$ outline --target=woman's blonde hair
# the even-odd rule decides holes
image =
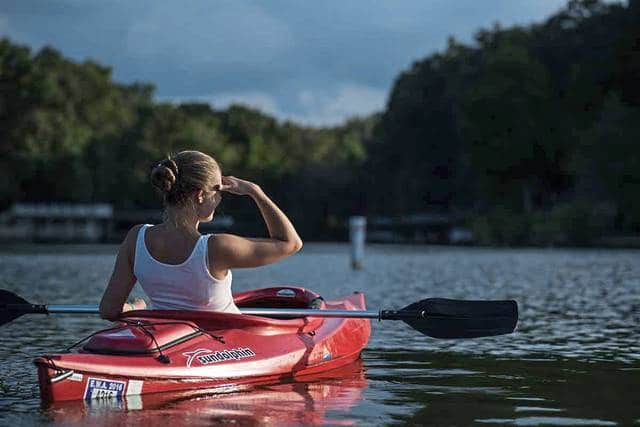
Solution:
[[[160,193],[166,206],[180,206],[184,204],[190,194],[199,190],[209,191],[214,185],[219,184],[220,167],[215,159],[203,152],[191,151],[182,151],[173,156],[169,156],[158,163],[152,169],[150,175],[151,183]]]

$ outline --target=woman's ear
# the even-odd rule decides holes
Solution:
[[[202,204],[204,201],[204,191],[202,190],[198,190],[196,193],[196,199],[199,204]]]

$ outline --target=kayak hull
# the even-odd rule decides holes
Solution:
[[[42,401],[48,402],[110,398],[123,398],[127,396],[194,390],[227,390],[247,384],[280,382],[339,368],[358,359],[371,334],[369,319],[304,317],[293,319],[281,319],[224,313],[141,310],[129,313],[110,328],[96,334],[78,352],[44,355],[33,360],[37,367]],[[362,292],[334,301],[322,301],[318,295],[302,288],[290,287],[278,287],[257,290],[235,295],[236,302],[240,307],[261,306],[301,308],[312,304],[319,309],[365,310],[365,300]]]
[[[57,425],[89,425],[95,427],[102,426],[135,425],[141,426],[174,425],[188,425],[206,425],[219,423],[241,425],[272,425],[276,426],[353,424],[344,419],[337,421],[333,415],[337,411],[345,413],[360,402],[368,385],[361,359],[343,367],[313,375],[306,375],[286,382],[264,385],[235,386],[232,392],[197,390],[148,394],[140,396],[129,396],[120,400],[64,401],[44,404],[42,408],[48,419]]]

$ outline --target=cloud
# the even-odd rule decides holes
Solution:
[[[343,84],[332,90],[304,90],[298,93],[299,107],[300,113],[292,114],[290,118],[309,125],[334,125],[342,123],[347,118],[355,116],[365,116],[383,109],[388,95],[388,90],[351,83],[352,84]]]
[[[352,83],[342,85],[329,91],[321,89],[312,90],[308,89],[299,91],[296,95],[296,105],[286,107],[280,104],[276,97],[266,92],[230,92],[197,96],[160,97],[155,98],[160,102],[181,103],[196,102],[208,104],[217,109],[223,109],[235,104],[244,105],[254,108],[283,120],[290,120],[302,124],[312,126],[329,126],[342,124],[347,118],[355,116],[364,116],[382,110],[385,104],[388,91]]]
[[[335,124],[355,114],[366,114],[383,108],[394,79],[414,62],[446,47],[446,39],[451,35],[468,43],[476,31],[499,21],[505,26],[540,21],[566,4],[566,0],[427,0],[351,0],[327,0],[312,2],[293,0],[272,0],[261,2],[242,0],[187,0],[180,2],[161,0],[121,0],[103,1],[59,0],[55,2],[0,0],[3,4],[0,20],[0,33],[38,49],[48,43],[75,60],[93,59],[112,67],[115,79],[123,82],[142,81],[156,84],[159,100],[203,100],[219,108],[229,103],[239,102],[257,107],[282,119],[298,120],[307,124]]]

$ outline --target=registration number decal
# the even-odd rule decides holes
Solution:
[[[103,399],[110,399],[112,398],[119,399],[123,397],[126,385],[126,382],[122,381],[117,381],[98,378],[90,378],[87,379],[87,384],[84,395],[84,400]]]

